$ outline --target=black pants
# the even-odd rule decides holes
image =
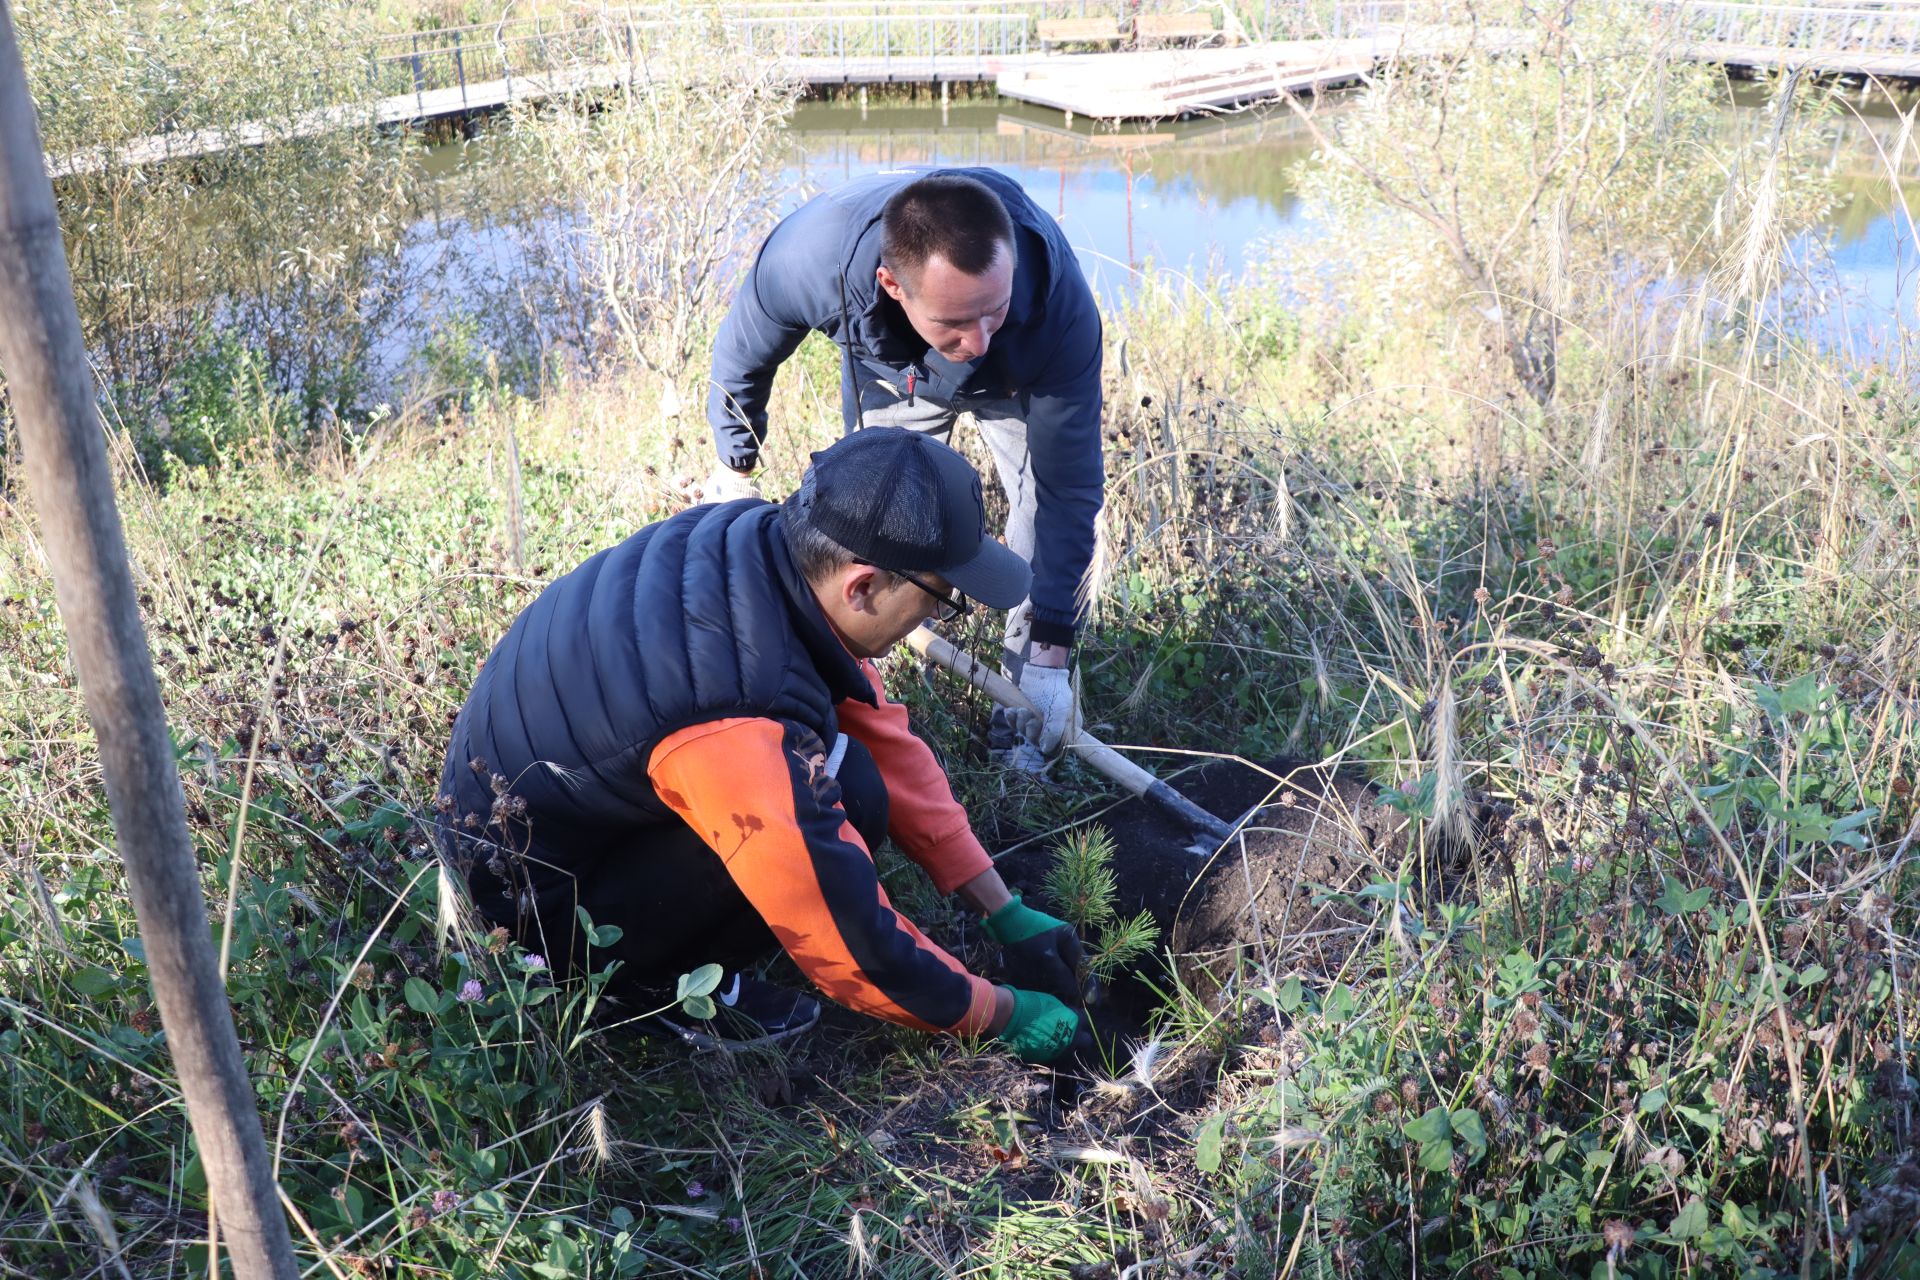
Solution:
[[[572,874],[540,894],[540,908],[517,919],[497,877],[480,861],[469,872],[475,902],[492,923],[507,926],[528,950],[544,955],[557,972],[599,971],[615,960],[622,962],[610,989],[671,990],[678,976],[709,962],[739,969],[779,950],[777,939],[731,878],[721,857],[684,821],[652,827],[638,845],[566,858],[566,851],[549,851],[556,863],[565,857]],[[867,748],[850,738],[837,775],[847,815],[871,851],[877,848],[887,829],[889,798],[877,765]],[[617,925],[622,936],[609,947],[589,949],[576,907],[584,907],[594,926]]]

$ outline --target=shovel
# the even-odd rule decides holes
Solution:
[[[1083,730],[1077,728],[1063,745],[1104,776],[1165,812],[1218,848],[1231,838],[1234,828]],[[954,673],[1007,708],[1037,713],[1029,699],[1005,676],[956,648],[951,642],[923,626],[910,634],[905,642],[922,657]]]

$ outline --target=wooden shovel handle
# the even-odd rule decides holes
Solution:
[[[1231,827],[1084,730],[1078,728],[1064,746],[1108,779],[1163,809],[1193,830],[1222,845],[1232,835]],[[1038,714],[1032,703],[1020,689],[998,671],[962,651],[945,638],[922,626],[910,634],[905,642],[920,656],[958,675],[1003,706]]]

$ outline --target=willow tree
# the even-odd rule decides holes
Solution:
[[[1791,127],[1807,104],[1790,81],[1757,127],[1742,137],[1723,70],[1687,58],[1682,37],[1642,6],[1602,2],[1543,7],[1517,0],[1435,7],[1430,23],[1410,23],[1356,102],[1333,119],[1305,114],[1321,149],[1303,177],[1307,192],[1347,227],[1355,267],[1346,282],[1391,313],[1397,301],[1427,308],[1435,298],[1454,298],[1454,320],[1481,327],[1523,391],[1542,408],[1553,403],[1561,380],[1564,338],[1573,331],[1606,327],[1668,290],[1703,298],[1702,281],[1728,281],[1751,302],[1760,258],[1778,246],[1779,232],[1824,207],[1830,188],[1810,156],[1795,152],[1805,132]]]

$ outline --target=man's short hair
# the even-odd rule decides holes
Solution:
[[[903,186],[888,200],[883,213],[883,261],[899,278],[915,277],[928,260],[937,255],[968,276],[981,276],[993,266],[997,246],[1004,245],[1010,258],[1016,254],[1013,223],[1000,197],[978,180],[959,173],[934,173]]]

